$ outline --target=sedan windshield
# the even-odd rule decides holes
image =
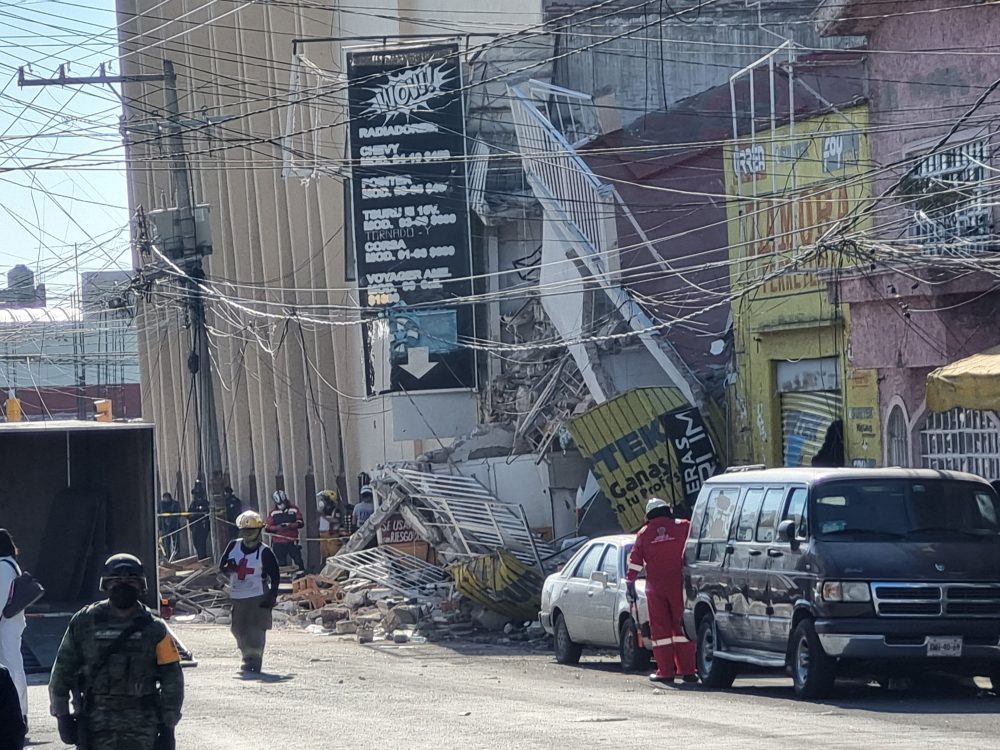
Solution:
[[[869,540],[876,541],[905,539],[915,541],[948,540],[972,540],[997,537],[1000,532],[1000,500],[991,488],[975,483],[944,479],[921,481],[901,479],[829,482],[816,488],[814,508],[814,527],[817,534],[826,539],[852,541]]]

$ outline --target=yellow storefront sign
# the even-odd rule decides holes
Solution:
[[[660,497],[675,505],[689,502],[697,494],[702,482],[718,468],[716,448],[720,443],[711,425],[706,426],[678,390],[673,388],[640,388],[625,393],[573,419],[569,425],[570,432],[581,453],[589,459],[592,470],[603,492],[611,503],[622,529],[632,532],[643,524],[645,503],[651,497]]]
[[[731,198],[727,206],[733,290],[738,291],[753,286],[757,299],[825,289],[815,272],[833,265],[838,259],[829,253],[811,257],[793,266],[795,259],[854,212],[870,197],[867,108],[862,106],[796,123],[794,131],[788,126],[758,134],[753,140],[743,139],[731,142],[726,146],[726,189]]]

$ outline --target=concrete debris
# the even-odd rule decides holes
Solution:
[[[360,644],[368,644],[379,641],[410,645],[455,640],[471,640],[478,643],[499,644],[525,642],[538,649],[550,647],[549,640],[537,622],[526,622],[515,620],[490,610],[459,592],[454,585],[443,585],[418,596],[404,597],[373,582],[347,579],[338,584],[344,595],[340,600],[316,610],[305,609],[301,600],[288,599],[277,606],[274,613],[276,623],[297,626],[317,635],[350,637]]]
[[[162,597],[166,599],[175,616],[195,615],[198,622],[215,622],[219,614],[228,614],[228,595],[226,589],[228,581],[218,570],[214,562],[209,559],[200,560],[196,557],[190,557],[173,561],[161,561],[159,565],[160,591]]]

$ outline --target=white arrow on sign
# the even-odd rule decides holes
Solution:
[[[429,362],[429,351],[427,347],[416,347],[408,349],[408,363],[400,367],[418,379],[422,378],[439,363],[435,362]]]

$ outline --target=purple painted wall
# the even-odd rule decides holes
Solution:
[[[996,4],[970,7],[967,0],[913,0],[888,4],[874,0],[851,0],[838,27],[841,33],[867,33],[869,42],[867,69],[872,132],[869,145],[876,172],[874,195],[880,195],[894,185],[908,168],[907,154],[931,149],[996,79],[1000,78],[1000,8]],[[925,265],[908,267],[894,262],[895,270],[864,271],[842,278],[838,286],[842,302],[850,302],[852,365],[878,369],[882,424],[887,426],[889,410],[902,404],[908,420],[912,461],[919,466],[919,434],[926,412],[924,403],[926,376],[932,369],[1000,343],[996,312],[1000,307],[1000,279],[986,274],[967,273],[956,277]],[[907,238],[909,214],[897,200],[886,200],[877,207],[875,236],[887,241]],[[1000,119],[1000,92],[995,92],[959,130],[959,135],[982,135],[987,128],[996,133]]]
[[[856,3],[856,15],[888,15],[875,23],[868,35],[870,52],[868,58],[869,94],[872,123],[871,154],[877,168],[884,168],[875,180],[875,194],[879,195],[896,181],[903,171],[899,164],[910,148],[926,144],[928,148],[941,138],[992,82],[1000,78],[1000,8],[996,4],[970,7],[968,0],[911,0],[886,8],[886,2],[873,1]],[[965,128],[977,131],[990,126],[995,130],[1000,110],[1000,92],[996,92],[970,119]],[[899,207],[890,203],[877,214],[877,222],[886,238],[903,235],[897,223],[905,216]],[[905,10],[906,15],[891,15]]]

